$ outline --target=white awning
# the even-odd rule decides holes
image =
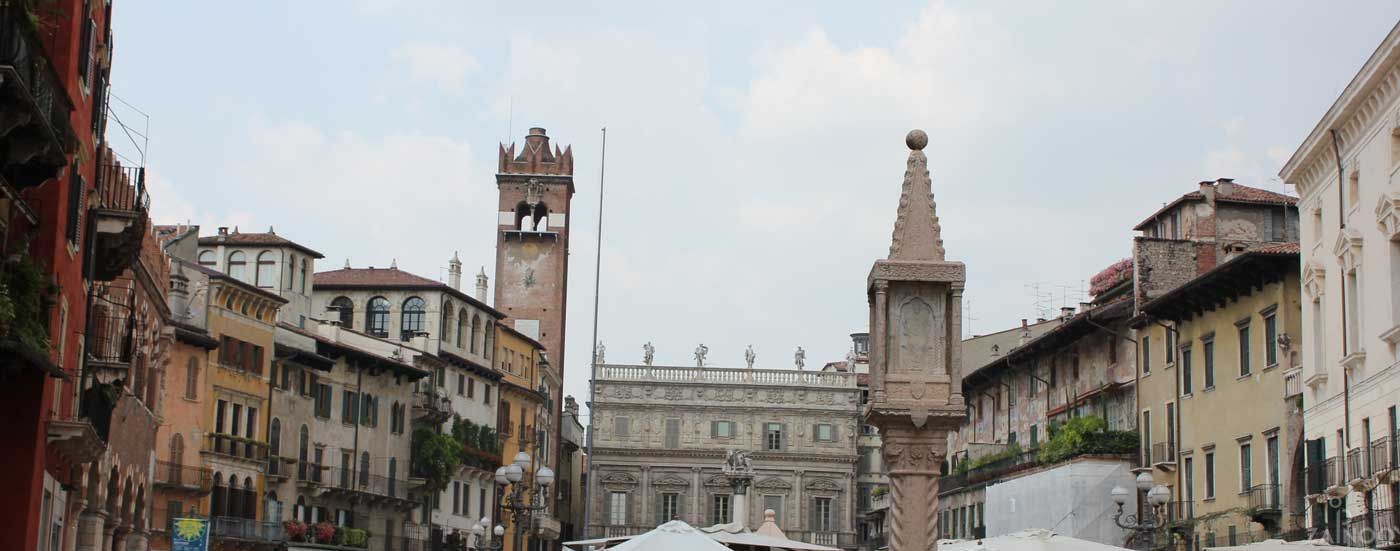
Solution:
[[[940,540],[938,547],[939,551],[1126,551],[1126,548],[1118,547],[1061,535],[1047,529],[1033,529],[977,540]],[[1249,550],[1253,551],[1267,551],[1265,550]]]

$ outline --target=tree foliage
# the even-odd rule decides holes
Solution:
[[[448,485],[461,464],[461,443],[451,435],[440,434],[427,427],[420,427],[414,430],[412,437],[412,467],[415,474],[425,479],[427,489],[431,492],[440,492]]]

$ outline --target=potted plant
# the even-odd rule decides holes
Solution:
[[[331,543],[335,540],[336,532],[336,527],[328,522],[321,522],[315,526],[314,536],[317,543]]]
[[[308,531],[308,527],[305,523],[295,520],[288,520],[283,523],[284,532],[288,540],[293,541],[303,541]]]

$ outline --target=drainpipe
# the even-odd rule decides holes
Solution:
[[[351,471],[354,478],[351,482],[352,486],[357,486],[359,482],[359,468],[361,467],[359,459],[360,452],[359,445],[359,436],[361,421],[365,415],[362,383],[363,379],[363,368],[357,360],[353,364],[357,371],[356,392],[355,400],[359,403],[354,410],[356,414],[354,421],[353,454],[351,459],[352,467]],[[356,510],[357,500],[352,500],[349,520],[353,526]]]
[[[1346,229],[1346,212],[1344,190],[1345,181],[1341,156],[1339,136],[1336,129],[1330,129],[1337,173],[1338,191],[1338,217],[1340,231]],[[1344,422],[1344,434],[1343,451],[1350,448],[1350,421],[1351,415],[1350,398],[1349,371],[1344,365],[1343,374]],[[1342,337],[1342,354],[1344,358],[1350,354],[1348,338],[1346,285],[1344,280],[1341,286],[1341,299],[1339,303],[1342,314],[1341,319]],[[1345,455],[1339,454],[1339,462],[1343,459]]]

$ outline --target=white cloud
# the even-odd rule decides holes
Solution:
[[[750,137],[779,137],[851,127],[901,126],[913,121],[931,130],[966,126],[997,119],[1007,90],[1018,89],[1019,68],[1004,46],[1004,32],[988,19],[953,9],[939,1],[926,7],[893,47],[858,46],[843,49],[821,28],[811,28],[801,40],[763,52],[759,58],[759,76],[752,81],[744,106],[744,131]]]
[[[468,51],[455,45],[422,41],[413,41],[401,45],[394,49],[391,56],[394,61],[402,66],[411,82],[436,86],[439,91],[453,95],[462,95],[465,91],[467,76],[478,68],[479,64],[476,58]]]

